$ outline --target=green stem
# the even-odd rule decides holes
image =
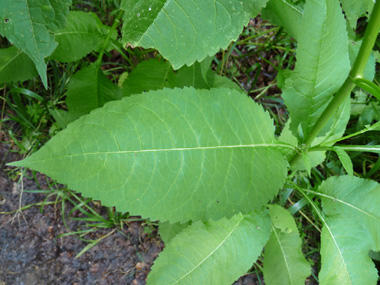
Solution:
[[[102,48],[99,54],[96,62],[98,66],[99,67],[100,67],[104,53],[105,53],[105,51],[109,45],[112,35],[117,28],[120,24],[121,23],[120,20],[122,18],[124,11],[121,10],[118,15],[113,24],[109,32]]]
[[[369,152],[380,153],[380,145],[336,145],[335,147],[339,147],[341,149],[346,151],[365,152]],[[309,149],[310,152],[317,151],[327,151],[332,150],[334,149],[334,146],[319,146],[317,147],[313,147]]]
[[[319,118],[304,142],[306,149],[310,146],[325,125],[350,94],[355,86],[353,81],[357,78],[362,78],[364,70],[366,66],[379,32],[380,28],[380,1],[377,1],[373,9],[368,26],[367,27],[358,55],[350,72],[348,77]],[[290,161],[291,166],[295,165],[301,158],[303,154],[296,153]]]

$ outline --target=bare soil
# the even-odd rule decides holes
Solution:
[[[74,236],[69,236],[57,238],[60,234],[67,233],[62,217],[61,203],[43,206],[42,211],[40,206],[34,206],[19,213],[5,214],[3,212],[12,212],[23,206],[43,202],[46,198],[46,194],[21,193],[21,182],[13,181],[9,176],[10,167],[5,164],[14,161],[19,160],[21,156],[9,151],[10,145],[3,142],[0,146],[0,213],[0,266],[0,285],[21,284],[25,285],[46,284],[129,284],[138,285],[146,283],[146,278],[154,261],[164,247],[156,229],[150,234],[144,233],[144,225],[140,222],[129,222],[124,228],[111,234],[78,258],[74,257],[88,244]],[[242,276],[235,284],[258,284],[255,274]],[[22,185],[23,190],[37,190],[38,186],[34,180],[24,178]],[[89,239],[98,239],[114,229],[102,229],[85,236]],[[48,189],[47,178],[43,175],[37,172],[36,177],[41,189]],[[73,230],[79,229],[83,222],[71,219],[66,219],[67,226]],[[69,203],[65,203],[65,215],[69,213],[72,207]],[[100,213],[104,212],[103,207],[94,207]],[[55,197],[47,201],[54,201]]]

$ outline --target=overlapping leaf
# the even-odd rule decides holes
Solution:
[[[322,198],[324,211],[328,216],[333,216],[338,214],[357,221],[359,225],[364,226],[371,237],[372,241],[372,249],[375,251],[380,251],[380,208],[378,207],[380,200],[380,185],[374,181],[347,176],[331,178],[324,182],[318,190],[325,195]]]
[[[65,27],[56,31],[54,34],[58,45],[53,54],[52,53],[52,58],[62,62],[70,62],[78,60],[85,56],[92,51],[97,49],[104,40],[104,37],[97,27],[96,15],[78,11],[71,11],[67,17],[67,23]]]
[[[166,58],[170,61],[176,70],[185,64],[190,65],[197,61],[201,61],[208,55],[214,55],[221,48],[225,48],[232,40],[236,40],[243,28],[248,22],[250,18],[255,17],[265,5],[268,0],[206,0],[202,1],[186,0],[123,0],[121,6],[124,11],[123,43],[146,48],[155,48]]]
[[[322,231],[321,246],[322,266],[320,274],[320,280],[321,284],[376,284],[378,277],[374,265],[369,256],[369,250],[380,251],[380,211],[378,206],[380,199],[380,185],[376,182],[349,176],[330,178],[321,185],[319,189],[322,200],[323,210],[325,214],[324,226]]]
[[[305,284],[305,279],[311,274],[310,266],[303,256],[301,248],[302,244],[295,221],[289,212],[281,207],[276,205],[271,205],[269,209],[272,222],[272,233],[265,247],[264,268],[264,277],[267,284]]]
[[[68,1],[46,0],[13,1],[6,0],[0,2],[0,34],[8,38],[8,40],[30,57],[34,63],[45,87],[47,87],[47,79],[45,58],[52,54],[57,45],[54,39],[54,35],[49,30],[64,26],[64,16],[68,11],[68,5],[72,1]]]
[[[231,216],[240,212],[246,213],[251,210],[259,207],[275,196],[285,180],[287,163],[279,150],[283,147],[274,140],[274,127],[269,115],[258,105],[245,95],[239,92],[227,89],[198,90],[187,88],[185,89],[166,89],[129,97],[109,103],[74,122],[50,141],[39,151],[24,161],[12,164],[25,166],[45,173],[86,196],[101,200],[104,205],[115,206],[120,211],[126,211],[156,220],[178,222],[214,219]]]
[[[36,77],[38,74],[34,64],[26,54],[14,47],[4,49],[0,49],[0,84],[8,82],[22,81],[30,79]]]
[[[148,279],[148,284],[231,284],[249,269],[256,260],[263,248],[270,234],[270,219],[267,213],[263,211],[260,213],[255,213],[244,215],[240,214],[235,216],[228,220],[222,219],[218,221],[200,222],[195,223],[181,231],[176,237],[171,240],[159,257],[155,262]]]
[[[66,101],[68,108],[72,118],[77,118],[88,113],[94,109],[101,107],[107,102],[121,98],[119,88],[110,81],[103,73],[96,63],[95,63],[79,71],[72,76],[69,83]]]
[[[193,87],[197,89],[207,89],[223,87],[241,91],[238,85],[226,77],[220,76],[210,69],[211,60],[207,58],[206,62],[194,63],[191,67],[185,66],[181,68],[175,73],[169,62],[155,59],[150,59],[139,64],[126,78],[123,82],[121,91],[123,97],[129,96],[133,94],[139,94],[145,91],[158,90],[165,88],[176,88]]]
[[[322,133],[326,133],[322,136],[318,137],[313,141],[312,146],[321,145],[330,146],[332,145],[331,141],[341,138],[346,128],[348,122],[350,118],[350,108],[351,110],[350,98],[347,98],[345,102],[338,108],[337,112],[333,115],[328,124],[323,128]],[[311,168],[315,167],[320,164],[325,160],[325,151],[314,151],[305,153],[304,159],[300,160],[294,166],[293,164],[293,169],[300,170],[305,170],[310,174]],[[294,136],[290,129],[290,122],[287,122],[279,138],[280,141],[290,144],[296,147],[298,145],[298,141],[296,136]],[[293,153],[290,149],[286,150],[284,148],[284,152],[288,157],[290,160],[293,154]]]
[[[176,223],[172,224],[168,222],[162,222],[164,223],[159,223],[159,233],[162,240],[166,245],[180,232],[191,225],[191,222],[183,223]]]
[[[350,68],[348,54],[348,39],[345,24],[345,20],[338,0],[311,0],[306,2],[302,23],[297,51],[297,61],[294,72],[287,80],[283,95],[291,117],[291,129],[293,133],[300,138],[306,137],[326,106],[332,98],[333,94],[340,88],[347,76]],[[326,128],[320,135],[325,135]]]
[[[336,217],[337,218],[326,219],[325,224],[322,229],[321,242],[321,248],[322,266],[319,275],[320,284],[362,284],[375,285],[377,280],[377,275],[375,267],[369,255],[370,243],[365,233],[363,228],[358,227],[354,222],[344,218]]]
[[[287,0],[269,0],[266,6],[262,11],[261,15],[263,19],[266,19],[279,26],[283,26],[285,30],[289,33],[289,35],[298,40],[299,33],[302,26],[302,17],[304,10],[302,6],[291,2]]]
[[[218,75],[215,71],[211,70],[211,61],[208,57],[207,59],[201,62],[197,62],[190,66],[184,66],[180,69],[179,69],[174,78],[174,86],[181,88],[190,86],[199,89],[207,89],[223,87],[238,90],[236,91],[241,91],[240,87],[234,82],[227,77]]]
[[[173,87],[174,74],[173,70],[169,62],[165,61],[160,61],[156,59],[150,59],[139,64],[128,76],[123,83],[121,92],[123,97],[132,95],[133,94],[139,94],[145,91],[157,90],[162,89],[165,87]]]

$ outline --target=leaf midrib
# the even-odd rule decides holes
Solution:
[[[310,190],[304,190],[306,191],[319,196],[333,200],[335,202],[339,202],[360,212],[361,213],[366,215],[373,219],[378,220],[376,221],[380,222],[380,218],[371,214],[372,213],[366,212],[366,211],[355,206],[336,197],[331,196],[321,193]]]
[[[289,145],[275,144],[253,144],[249,145],[242,145],[220,146],[201,147],[179,148],[155,149],[132,150],[120,151],[91,152],[70,154],[64,155],[51,157],[47,159],[39,160],[34,160],[33,163],[47,161],[62,158],[81,156],[94,155],[107,154],[127,154],[129,153],[134,154],[143,153],[156,152],[179,151],[203,150],[222,149],[227,148],[225,149],[238,148],[253,148],[258,147],[256,148],[262,147],[266,148],[270,147],[277,148],[285,148],[283,147],[295,149]]]
[[[19,57],[22,53],[22,51],[20,50],[18,50],[16,55],[13,56],[9,61],[5,63],[6,64],[0,67],[0,72],[1,72],[9,65]]]
[[[337,251],[338,251],[339,255],[340,259],[341,257],[342,262],[344,265],[345,270],[344,270],[348,279],[350,282],[350,284],[352,284],[351,275],[350,277],[348,267],[343,256],[343,254],[339,246],[333,233],[332,232],[330,227],[326,220],[321,216],[319,217],[321,217],[325,227],[326,227],[332,239]]]
[[[275,228],[272,223],[272,229],[275,236],[277,240],[281,250],[283,256],[284,262],[286,266],[287,272],[287,274],[289,278],[289,282],[291,283],[292,277],[291,279],[290,269],[288,265],[288,261],[285,253],[280,239],[278,235],[277,234],[276,228]]]
[[[178,283],[187,276],[193,272],[198,268],[215,253],[227,240],[235,231],[236,229],[241,223],[244,220],[245,216],[242,216],[241,218],[234,227],[228,234],[225,238],[225,239],[220,242],[213,251],[212,251],[202,260],[188,272],[179,279],[175,281],[176,282],[172,284],[176,284]]]

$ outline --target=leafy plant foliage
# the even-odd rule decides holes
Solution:
[[[350,151],[380,152],[378,143],[371,145],[343,145],[338,142],[371,131],[379,131],[378,123],[369,127],[376,117],[363,114],[368,107],[358,107],[372,95],[380,97],[379,87],[374,83],[375,61],[371,53],[380,28],[380,2],[340,0],[248,0],[122,0],[111,27],[104,25],[94,14],[69,10],[72,1],[45,0],[15,1],[0,1],[0,33],[13,46],[0,50],[0,81],[4,83],[26,80],[39,75],[47,88],[47,60],[71,64],[75,70],[68,81],[66,103],[68,110],[50,110],[62,130],[33,155],[10,165],[27,167],[44,173],[85,196],[99,200],[105,205],[159,222],[159,230],[166,247],[155,263],[148,279],[149,284],[229,284],[248,271],[264,249],[263,274],[267,284],[304,284],[312,269],[304,255],[302,240],[295,218],[284,206],[290,192],[295,190],[302,199],[294,206],[309,204],[314,214],[312,225],[321,231],[321,267],[318,277],[320,284],[376,284],[378,275],[371,257],[380,251],[380,187],[378,183],[357,176]],[[278,139],[275,135],[274,121],[262,106],[255,102],[234,82],[215,73],[211,67],[214,54],[236,40],[247,23],[261,11],[263,17],[284,28],[297,42],[295,69],[279,72],[284,79],[280,87],[290,117]],[[141,55],[143,51],[137,47],[159,51],[157,58],[141,62],[131,71],[124,71],[116,85],[106,64],[102,65],[104,55],[114,49],[134,66],[126,53]],[[309,179],[314,168],[325,161],[327,151],[334,151],[348,176],[332,177],[322,182],[320,176],[305,189],[303,182]],[[356,28],[358,18],[373,11],[363,39],[353,38],[351,29]],[[343,137],[352,114],[361,116],[358,130]],[[84,65],[77,62],[88,54],[96,58],[93,63]],[[355,87],[356,97],[350,101],[350,95]],[[117,31],[122,20],[121,40]]]
[[[1,1],[0,6],[0,35],[7,37],[17,47],[29,56],[35,64],[39,74],[46,88],[47,86],[46,65],[45,58],[52,54],[54,50],[57,46],[57,42],[54,40],[54,36],[51,32],[65,25],[65,15],[68,11],[68,7],[71,3],[71,0],[58,1],[58,0],[33,0],[29,1]]]
[[[146,1],[124,0],[121,8],[125,11],[123,30],[123,43],[147,48],[154,47],[166,58],[170,61],[176,70],[185,64],[190,65],[197,61],[201,61],[208,55],[213,55],[221,48],[225,48],[231,41],[236,39],[251,17],[255,17],[268,0],[249,1],[211,0],[200,1],[176,0],[161,1],[150,0]]]
[[[264,264],[264,277],[267,284],[302,284],[306,278],[310,275],[310,266],[305,259],[301,250],[301,244],[302,242],[299,236],[297,227],[290,213],[283,208],[277,205],[271,205],[269,209],[272,222],[272,233],[266,245]]]
[[[189,226],[183,230],[168,243],[165,251],[160,258],[155,264],[149,277],[148,281],[152,284],[214,284],[231,283],[239,276],[245,273],[252,266],[252,261],[257,259],[270,234],[270,224],[269,217],[265,210],[260,213],[253,213],[244,215],[239,214],[228,220],[224,218],[217,221],[202,222],[200,221]]]
[[[102,200],[103,204],[116,206],[119,211],[125,211],[163,221],[178,222],[197,220],[220,219],[241,212],[246,213],[252,209],[260,208],[277,194],[286,177],[286,162],[283,158],[280,150],[282,146],[275,141],[273,124],[268,114],[259,106],[243,94],[227,89],[214,89],[210,91],[195,90],[191,88],[158,91],[130,97],[109,104],[76,121],[50,141],[46,146],[33,156],[22,162],[30,168],[41,171],[66,184],[85,195]],[[275,180],[268,179],[273,176],[279,177]],[[241,163],[249,158],[250,163]],[[147,179],[141,180],[142,175]]]

